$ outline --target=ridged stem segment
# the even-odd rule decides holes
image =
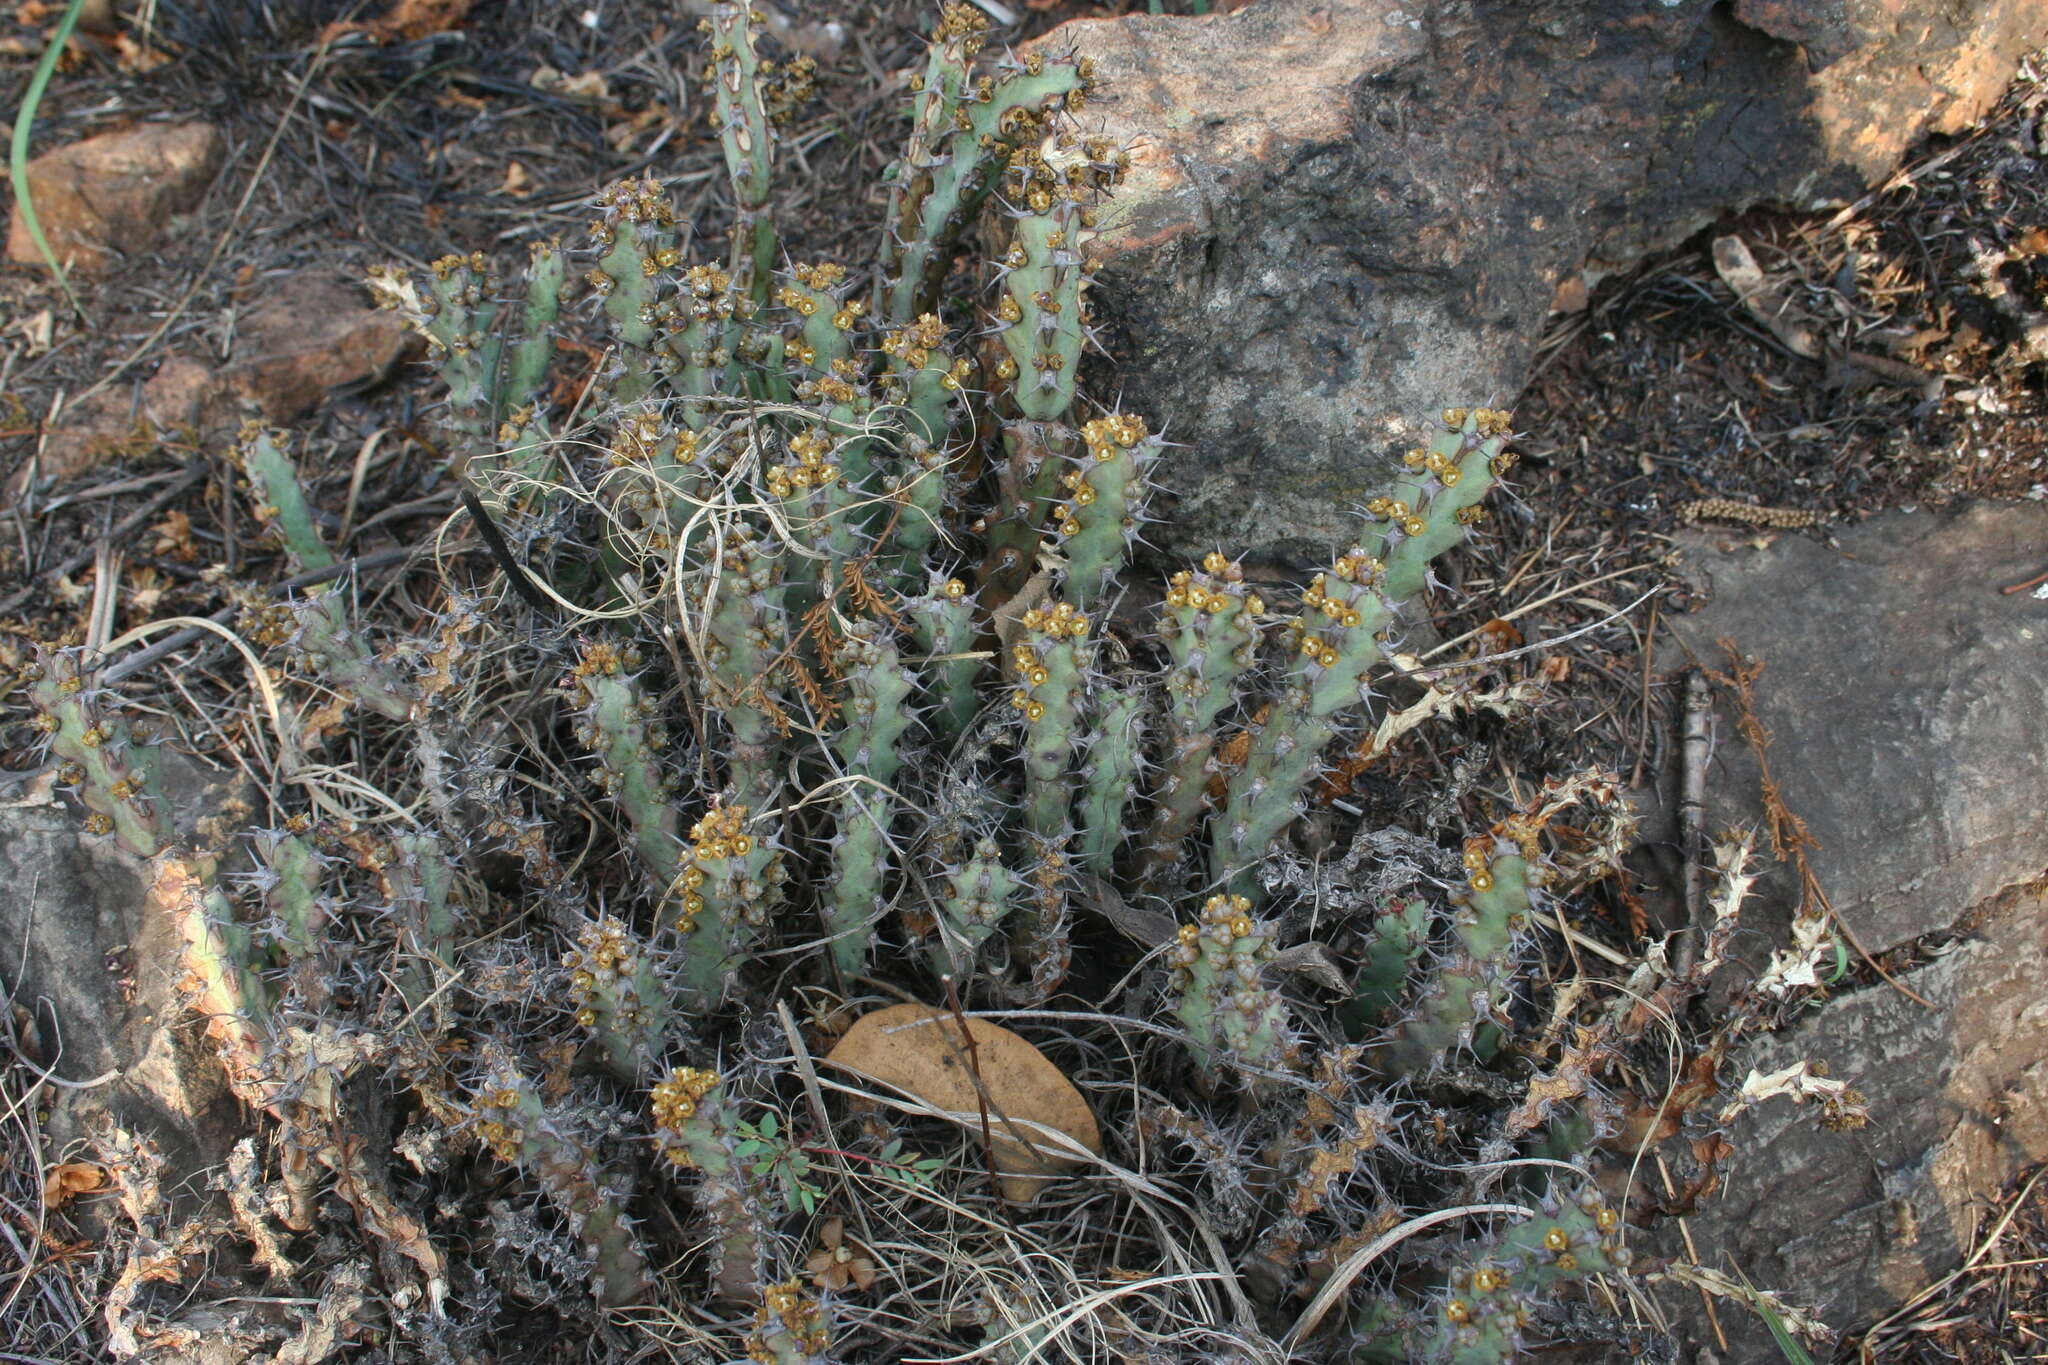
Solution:
[[[257,520],[277,533],[297,572],[332,567],[335,558],[320,535],[291,457],[289,434],[251,422],[241,430],[236,453],[249,480]]]
[[[1530,929],[1531,892],[1529,863],[1506,842],[1487,838],[1472,842],[1464,853],[1469,887],[1458,899],[1453,921],[1454,945],[1448,958],[1437,967],[1373,1057],[1376,1070],[1387,1077],[1424,1076],[1459,1050],[1490,1054],[1493,1027],[1504,1022],[1516,975],[1517,957]]]
[[[1272,925],[1252,918],[1250,899],[1240,895],[1215,895],[1206,902],[1196,922],[1181,925],[1169,957],[1176,1013],[1187,1032],[1196,1061],[1206,1071],[1214,1071],[1229,1059],[1269,1070],[1285,1069],[1297,1049],[1288,1028],[1285,1006],[1278,993],[1263,984],[1263,969],[1276,955]]]
[[[698,1172],[697,1201],[713,1229],[714,1281],[723,1298],[743,1301],[757,1293],[765,1278],[763,1241],[768,1220],[763,1193],[753,1184],[734,1150],[738,1143],[738,1121],[719,1075],[707,1070],[685,1067],[676,1069],[652,1090],[651,1105],[658,1149],[673,1166]]]
[[[630,1190],[627,1180],[603,1169],[592,1141],[544,1101],[536,1087],[498,1043],[485,1043],[483,1087],[474,1104],[474,1131],[495,1157],[532,1177],[562,1213],[594,1262],[596,1297],[609,1307],[637,1301],[649,1288],[648,1266],[629,1216],[622,1210]]]
[[[865,965],[882,901],[882,888],[890,862],[889,828],[897,805],[891,789],[899,766],[898,744],[914,721],[906,702],[917,692],[917,678],[907,670],[879,625],[864,620],[851,625],[836,657],[844,688],[840,705],[842,727],[831,743],[849,779],[837,802],[838,820],[832,848],[832,876],[826,914],[834,963],[848,980]]]
[[[1047,112],[1079,102],[1091,82],[1086,64],[1061,62],[1038,55],[1003,63],[996,74],[975,78],[971,68],[983,45],[988,20],[965,0],[949,0],[933,35],[925,70],[913,78],[912,130],[905,153],[892,170],[888,230],[883,251],[887,317],[899,325],[934,307],[942,288],[953,241],[1000,179],[1012,155],[1042,137]]]
[[[1242,566],[1214,551],[1204,559],[1201,571],[1180,570],[1170,581],[1158,629],[1170,659],[1163,685],[1165,694],[1163,760],[1145,840],[1142,874],[1147,884],[1156,883],[1180,864],[1185,843],[1205,808],[1220,718],[1236,699],[1238,684],[1256,663],[1259,618],[1264,612],[1264,601],[1244,584]]]
[[[632,1081],[652,1073],[662,1056],[670,1011],[667,988],[660,979],[647,946],[617,917],[605,914],[578,933],[577,947],[564,956],[563,967],[569,973],[568,992],[579,1025],[596,1033],[610,1071],[622,1080]]]
[[[86,831],[96,836],[112,835],[120,846],[138,857],[152,857],[172,842],[169,806],[165,801],[153,752],[134,743],[128,723],[108,704],[108,695],[82,671],[77,652],[41,650],[24,671],[37,728],[46,738],[50,752],[59,759],[58,781],[76,788],[88,811]]]
[[[942,974],[964,981],[971,975],[980,946],[993,935],[1014,908],[1023,888],[1017,876],[1005,866],[999,846],[990,838],[979,839],[967,861],[947,876],[947,894],[939,901],[942,920],[941,941],[933,951],[934,967]]]
[[[1254,736],[1242,771],[1230,785],[1224,808],[1213,826],[1210,872],[1214,880],[1245,890],[1267,847],[1298,814],[1298,800],[1320,768],[1320,755],[1335,733],[1335,717],[1366,699],[1375,674],[1388,655],[1384,634],[1426,583],[1430,560],[1460,539],[1481,514],[1477,504],[1493,481],[1507,430],[1506,413],[1447,411],[1446,432],[1406,457],[1417,472],[1398,490],[1403,496],[1375,498],[1367,510],[1388,523],[1376,555],[1354,547],[1311,583],[1292,631],[1295,661],[1269,716]]]

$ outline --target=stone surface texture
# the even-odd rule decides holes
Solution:
[[[98,270],[113,265],[126,255],[149,250],[172,233],[177,217],[197,207],[224,161],[226,148],[220,130],[204,122],[148,125],[102,134],[44,153],[29,164],[28,181],[37,219],[56,259],[68,269]],[[7,250],[9,262],[40,265],[44,260],[17,210],[11,222]]]
[[[1873,954],[1941,930],[2007,886],[2048,873],[2048,603],[1997,589],[2039,573],[2048,545],[2048,505],[2021,503],[1885,514],[1839,532],[1837,549],[1805,536],[1785,535],[1761,548],[1747,535],[1689,534],[1681,538],[1684,571],[1713,596],[1703,609],[1672,622],[1672,630],[1697,658],[1725,672],[1724,638],[1765,667],[1754,688],[1757,717],[1772,734],[1771,769],[1789,808],[1806,822],[1818,845],[1811,862],[1835,909]],[[1715,827],[1762,820],[1757,767],[1724,707],[1709,788],[1710,821]],[[1782,897],[1783,877],[1766,889]]]
[[[2006,1182],[2048,1153],[2048,822],[2048,601],[1998,590],[2039,573],[2048,545],[2048,507],[2024,502],[1887,513],[1832,535],[1693,532],[1679,538],[1680,567],[1708,601],[1668,624],[1683,653],[1725,674],[1724,640],[1764,668],[1754,685],[1755,716],[1771,734],[1770,765],[1786,805],[1817,839],[1811,867],[1844,922],[1871,953],[1911,947],[1900,981],[1929,1005],[1879,983],[1817,1003],[1791,1028],[1740,1047],[1721,1072],[1728,1085],[1808,1059],[1869,1097],[1870,1126],[1842,1134],[1823,1129],[1812,1109],[1772,1100],[1733,1123],[1722,1185],[1689,1223],[1701,1257],[1812,1308],[1837,1329],[1865,1328],[1959,1265]],[[1761,825],[1760,772],[1723,693],[1706,801],[1709,829]],[[1699,1365],[1778,1358],[1755,1315],[1721,1308],[1730,1351],[1721,1353],[1693,1295],[1664,1295]],[[1755,969],[1783,946],[1796,888],[1789,868],[1771,867],[1745,910],[1734,954]],[[1683,1254],[1675,1228],[1654,1235],[1662,1254]]]
[[[2040,28],[2038,0],[1749,0],[1730,6],[1693,0],[1267,0],[1232,14],[1074,20],[1038,42],[1092,58],[1103,82],[1083,121],[1133,149],[1133,173],[1103,214],[1095,305],[1125,403],[1163,423],[1179,442],[1162,478],[1181,500],[1159,535],[1178,554],[1221,545],[1306,562],[1345,542],[1360,503],[1377,491],[1421,420],[1444,406],[1510,402],[1521,386],[1552,300],[1586,268],[1612,268],[1682,239],[1718,215],[1768,201],[1806,208],[1853,198],[1924,134],[1964,126],[1992,103]]]
[[[413,348],[414,336],[395,313],[369,306],[360,287],[341,283],[317,272],[305,272],[261,283],[259,298],[238,325],[233,361],[221,377],[226,390],[269,422],[289,421],[313,409],[331,388],[368,383],[385,376]]]
[[[1740,1117],[1731,1128],[1727,1184],[1690,1222],[1695,1243],[1719,1263],[1737,1265],[1758,1285],[1785,1292],[1837,1328],[1868,1326],[1956,1267],[1995,1214],[1994,1198],[2007,1180],[2048,1157],[2048,1006],[2039,985],[2048,975],[2048,897],[2037,890],[2004,897],[1972,937],[1904,978],[1932,1010],[1881,984],[1835,999],[1802,1023],[1755,1046],[1729,1070],[1737,1082],[1753,1067],[1766,1073],[1803,1060],[1820,1059],[1868,1097],[1872,1119],[1864,1129],[1837,1135],[1820,1126],[1809,1109],[1774,1100]],[[1752,1317],[1723,1309],[1720,1319],[1732,1338],[1728,1362],[1775,1359],[1768,1337]],[[1693,1340],[1712,1342],[1702,1323],[1693,1323]]]
[[[0,790],[0,881],[15,891],[0,898],[0,939],[7,947],[0,969],[0,994],[31,1018],[39,1062],[72,1082],[114,1073],[112,1081],[87,1089],[53,1089],[45,1139],[53,1152],[89,1143],[100,1125],[111,1121],[155,1142],[179,1178],[220,1165],[247,1126],[215,1053],[181,999],[183,942],[168,917],[145,914],[146,867],[110,842],[82,837],[82,813],[68,798],[52,792],[48,773],[16,779]],[[238,783],[215,782],[188,761],[166,761],[166,790],[175,808],[246,826],[254,815]],[[196,1192],[181,1186],[180,1200]]]

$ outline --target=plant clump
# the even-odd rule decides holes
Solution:
[[[374,1241],[411,1228],[374,1331],[417,1359],[463,1359],[491,1320],[449,1304],[536,1305],[609,1334],[642,1331],[710,1359],[875,1360],[986,1349],[995,1359],[1197,1359],[1272,1351],[1330,1269],[1413,1210],[1467,1203],[1519,1151],[1580,1155],[1614,1115],[1586,1085],[1517,1131],[1503,1127],[1537,1060],[1539,922],[1602,867],[1557,859],[1569,798],[1445,795],[1404,871],[1351,857],[1358,885],[1311,895],[1320,850],[1291,843],[1342,738],[1379,723],[1411,680],[1402,642],[1428,612],[1433,567],[1481,524],[1487,496],[1515,464],[1507,412],[1445,409],[1348,544],[1298,591],[1264,583],[1223,548],[1149,580],[1136,571],[1167,415],[1126,412],[1082,383],[1098,325],[1090,290],[1096,215],[1130,158],[1085,130],[1088,63],[988,52],[978,9],[947,4],[920,73],[873,263],[785,262],[774,219],[779,121],[809,77],[764,55],[761,17],[720,2],[705,22],[711,114],[731,172],[727,243],[713,256],[655,178],[605,188],[581,244],[542,243],[514,285],[478,253],[372,274],[371,289],[424,337],[445,390],[448,465],[496,575],[453,585],[411,630],[359,610],[347,585],[250,595],[244,631],[269,644],[293,744],[313,751],[355,731],[386,755],[379,800],[286,788],[275,827],[201,851],[175,842],[150,756],[75,650],[39,658],[28,691],[91,834],[185,870],[194,939],[252,1098],[326,1164],[290,1175],[300,1196]],[[1523,1212],[1402,1244],[1301,1347],[1326,1359],[1511,1360],[1572,1283],[1629,1270],[1619,1225],[1584,1176],[1526,1185]],[[1106,1153],[1013,1199],[986,1156],[1023,1141],[971,1039],[935,1062],[975,1078],[951,1110],[814,1065],[860,1012],[909,997],[950,1015],[992,1011],[1039,1035],[1099,1116]],[[254,428],[242,442],[251,497],[293,571],[335,565],[309,486],[282,436]],[[387,1114],[314,1106],[289,1082],[339,1036],[366,1040],[349,1065],[380,1078]],[[606,359],[577,407],[554,402],[554,338],[578,310],[603,319]],[[831,1216],[868,1248],[871,1282],[806,1286],[814,1223]],[[533,1197],[492,1239],[447,1230],[516,1188]],[[1298,969],[1330,944],[1344,961],[1334,989]],[[1477,693],[1479,671],[1429,675],[1440,695]]]

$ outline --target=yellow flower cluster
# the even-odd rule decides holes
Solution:
[[[1125,413],[1094,419],[1084,424],[1082,431],[1083,440],[1098,463],[1106,463],[1116,458],[1121,451],[1134,447],[1148,435],[1145,420],[1135,414]]]
[[[633,980],[641,965],[622,921],[608,915],[581,930],[578,949],[566,953],[563,966],[570,971],[570,993],[578,1024],[589,1029],[600,1024],[598,1006],[609,998],[613,1003],[617,1025],[630,1031],[640,1028],[649,1021],[648,1010],[638,999]]]
[[[789,1334],[798,1349],[807,1357],[823,1356],[830,1343],[821,1304],[802,1290],[801,1281],[794,1279],[767,1286],[764,1295],[764,1307],[756,1312],[756,1332],[749,1342],[749,1357],[763,1365],[776,1365],[780,1357],[769,1347],[764,1335],[773,1321]]]
[[[839,479],[841,468],[827,458],[831,450],[831,437],[823,428],[813,427],[790,439],[788,447],[797,460],[792,464],[782,464],[769,468],[766,481],[770,494],[779,499],[788,500],[799,490],[827,487]]]
[[[651,1094],[651,1112],[658,1128],[676,1131],[696,1116],[698,1107],[706,1095],[721,1083],[719,1073],[704,1069],[681,1067],[672,1070],[667,1078],[654,1087]],[[672,1146],[667,1149],[670,1160],[679,1165],[688,1164],[689,1157],[683,1149]]]

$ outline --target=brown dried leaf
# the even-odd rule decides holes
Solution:
[[[60,1208],[75,1196],[94,1192],[106,1186],[106,1170],[95,1163],[67,1162],[51,1167],[45,1178],[44,1203],[51,1211]]]
[[[919,1004],[899,1004],[861,1017],[825,1058],[829,1064],[899,1090],[951,1115],[955,1120],[978,1131],[984,1095],[993,1157],[1005,1197],[1017,1203],[1030,1203],[1053,1177],[1080,1164],[1052,1139],[1035,1132],[1033,1124],[1063,1134],[1095,1153],[1102,1151],[1097,1124],[1083,1096],[1041,1051],[1016,1033],[986,1020],[969,1017],[965,1035],[954,1016]]]

